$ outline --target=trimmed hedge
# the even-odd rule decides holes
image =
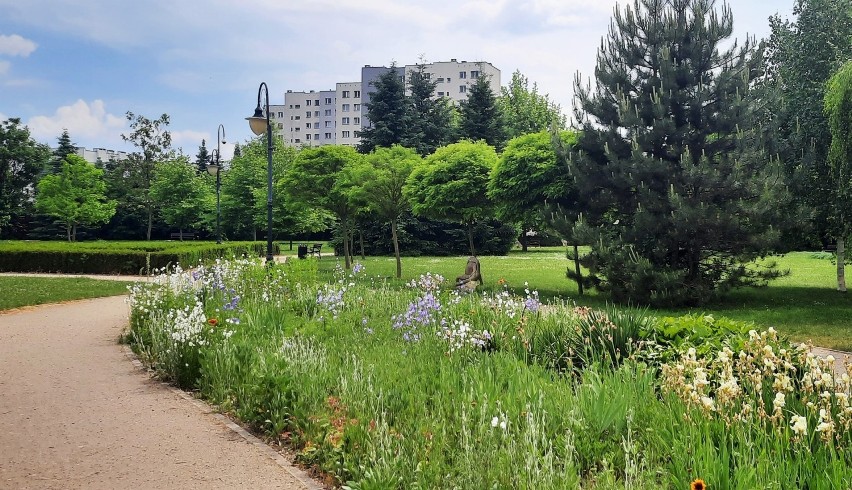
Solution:
[[[42,272],[108,274],[147,274],[152,270],[178,265],[187,268],[222,257],[239,256],[265,256],[266,242],[235,242],[218,245],[213,243],[123,242],[85,242],[81,243],[20,241],[0,243],[0,272]],[[275,254],[279,252],[278,244],[273,244]]]

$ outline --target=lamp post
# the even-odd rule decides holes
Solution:
[[[261,82],[258,91],[257,106],[252,117],[245,118],[249,121],[250,127],[253,133],[258,136],[266,132],[267,138],[267,247],[266,262],[268,266],[273,262],[272,247],[272,210],[273,202],[272,179],[273,175],[272,158],[273,145],[272,140],[272,127],[270,123],[268,87],[265,82]],[[261,106],[262,98],[262,94],[265,94],[265,105]]]
[[[217,129],[217,148],[211,152],[210,162],[212,163],[207,166],[208,173],[216,176],[216,195],[217,199],[216,208],[216,243],[221,245],[220,218],[220,191],[221,179],[220,175],[222,167],[220,164],[221,146],[222,143],[226,143],[225,139],[225,131],[223,126],[221,123]]]

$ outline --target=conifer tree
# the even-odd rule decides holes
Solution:
[[[422,156],[430,155],[438,148],[451,142],[453,129],[451,125],[452,109],[447,99],[443,97],[438,98],[434,97],[437,84],[425,70],[425,65],[419,63],[416,70],[410,73],[407,81],[409,93],[407,107],[408,113],[406,119],[409,123],[402,142],[403,146],[413,149]]]
[[[376,90],[370,94],[370,101],[366,104],[369,126],[361,129],[361,140],[358,150],[362,153],[368,153],[377,147],[389,147],[393,145],[402,143],[408,129],[407,113],[408,114],[404,80],[401,75],[402,69],[398,69],[393,63],[388,71],[378,77],[376,81],[372,82]]]
[[[595,89],[576,80],[575,88],[579,101],[575,116],[583,127],[570,166],[578,188],[588,193],[584,217],[574,230],[593,248],[585,260],[599,289],[611,291],[614,300],[665,303],[699,303],[733,286],[762,284],[779,274],[775,269],[746,266],[752,259],[765,254],[777,236],[771,222],[782,198],[774,159],[749,152],[756,141],[750,116],[749,89],[762,63],[750,40],[723,50],[721,45],[731,35],[733,19],[727,4],[717,10],[713,0],[635,0],[632,6],[616,7],[612,26],[598,53]]]
[[[58,138],[58,146],[53,152],[53,158],[51,159],[50,166],[47,173],[55,175],[61,173],[64,161],[67,156],[71,154],[76,154],[76,147],[72,142],[67,129],[63,129],[62,133]]]
[[[201,174],[205,173],[210,159],[210,154],[206,147],[206,140],[202,138],[202,142],[199,147],[195,163],[196,169],[196,173]]]
[[[502,112],[497,102],[497,98],[491,88],[488,76],[482,75],[477,78],[475,83],[469,87],[467,100],[460,102],[460,118],[459,137],[473,141],[482,140],[499,150],[503,147],[506,137]]]

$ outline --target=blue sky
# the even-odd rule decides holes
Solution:
[[[617,0],[205,0],[0,0],[0,119],[20,117],[36,140],[52,145],[66,127],[74,142],[80,146],[132,150],[119,136],[129,131],[124,116],[127,110],[153,118],[169,113],[174,144],[193,156],[204,137],[214,147],[218,124],[224,125],[228,142],[245,141],[251,134],[244,119],[254,111],[260,81],[268,83],[271,104],[282,103],[285,90],[333,89],[336,82],[358,81],[362,65],[412,64],[422,56],[428,61],[488,60],[501,70],[504,84],[517,68],[570,114],[574,74],[592,77],[597,48],[607,31]],[[778,13],[789,19],[794,0],[730,0],[736,37],[768,35],[768,16]]]

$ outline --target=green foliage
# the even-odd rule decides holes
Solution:
[[[53,152],[53,156],[47,173],[52,174],[58,174],[62,172],[63,163],[68,155],[76,154],[76,145],[74,145],[66,128],[58,138],[57,147]]]
[[[425,65],[419,64],[416,71],[411,72],[407,81],[408,88],[406,121],[408,125],[401,141],[402,145],[413,149],[423,157],[432,153],[438,148],[452,142],[453,133],[452,118],[452,107],[450,101],[443,97],[435,98],[435,92],[437,85],[437,80],[431,80],[425,70]]]
[[[361,139],[358,150],[362,153],[368,153],[377,147],[389,147],[403,142],[409,126],[407,102],[405,92],[404,69],[396,67],[395,63],[372,83],[376,91],[369,93],[370,101],[365,104],[370,125],[362,128],[360,135]]]
[[[215,195],[209,185],[206,172],[202,174],[197,173],[197,168],[184,156],[159,163],[156,167],[150,190],[151,197],[158,205],[162,218],[168,225],[181,231],[191,230],[209,226],[204,221],[209,215],[211,209],[215,209]]]
[[[461,102],[460,107],[459,137],[473,141],[482,141],[498,149],[502,148],[506,140],[506,134],[504,124],[504,116],[497,101],[497,97],[490,86],[489,77],[484,75],[477,78],[476,82],[468,87],[468,96],[466,100]]]
[[[32,214],[32,196],[37,174],[47,165],[51,154],[48,147],[34,141],[30,136],[29,130],[25,126],[21,126],[20,119],[10,118],[0,123],[0,233],[6,234],[21,226],[23,221],[28,214]]]
[[[483,141],[475,142],[464,141],[443,147],[425,159],[423,164],[413,171],[407,182],[405,192],[410,201],[414,214],[432,219],[457,222],[468,225],[469,229],[476,221],[489,217],[493,206],[487,195],[487,187],[490,174],[497,161],[495,149]],[[470,243],[471,253],[475,255],[474,243],[470,234]]]
[[[780,274],[776,270],[745,265],[771,251],[780,234],[773,224],[781,220],[786,197],[776,160],[754,156],[758,151],[752,145],[761,138],[749,132],[760,129],[748,115],[751,108],[747,96],[761,62],[750,41],[723,51],[720,45],[730,36],[733,19],[729,8],[723,5],[720,10],[704,0],[643,0],[615,12],[613,28],[599,51],[596,90],[577,82],[576,90],[580,103],[576,118],[583,123],[577,146],[578,151],[569,161],[583,207],[583,220],[572,235],[594,249],[584,264],[601,279],[596,286],[612,293],[614,301],[654,301],[694,304],[709,300],[714,294],[742,285],[761,285]]]
[[[534,82],[530,90],[529,81],[518,69],[512,74],[512,78],[507,86],[501,87],[501,96],[498,100],[498,104],[504,117],[507,137],[511,139],[527,134],[541,132],[554,129],[563,130],[566,126],[566,118],[559,105],[549,99],[549,95],[538,94],[537,84]]]
[[[850,114],[852,110],[852,63],[845,63],[829,80],[825,95],[825,111],[828,116],[831,135],[831,145],[829,153],[829,161],[831,169],[829,181],[831,201],[832,230],[835,237],[843,239],[847,236],[852,228],[852,172],[852,118]]]
[[[196,171],[199,174],[205,173],[211,156],[207,149],[206,144],[206,140],[202,139],[202,142],[197,152],[195,161]]]
[[[65,159],[60,173],[45,176],[39,183],[36,198],[36,208],[40,212],[56,218],[66,227],[68,241],[76,241],[76,229],[78,225],[92,225],[109,221],[116,209],[116,202],[106,199],[106,185],[103,180],[103,170],[93,166],[77,155],[70,154]]]

